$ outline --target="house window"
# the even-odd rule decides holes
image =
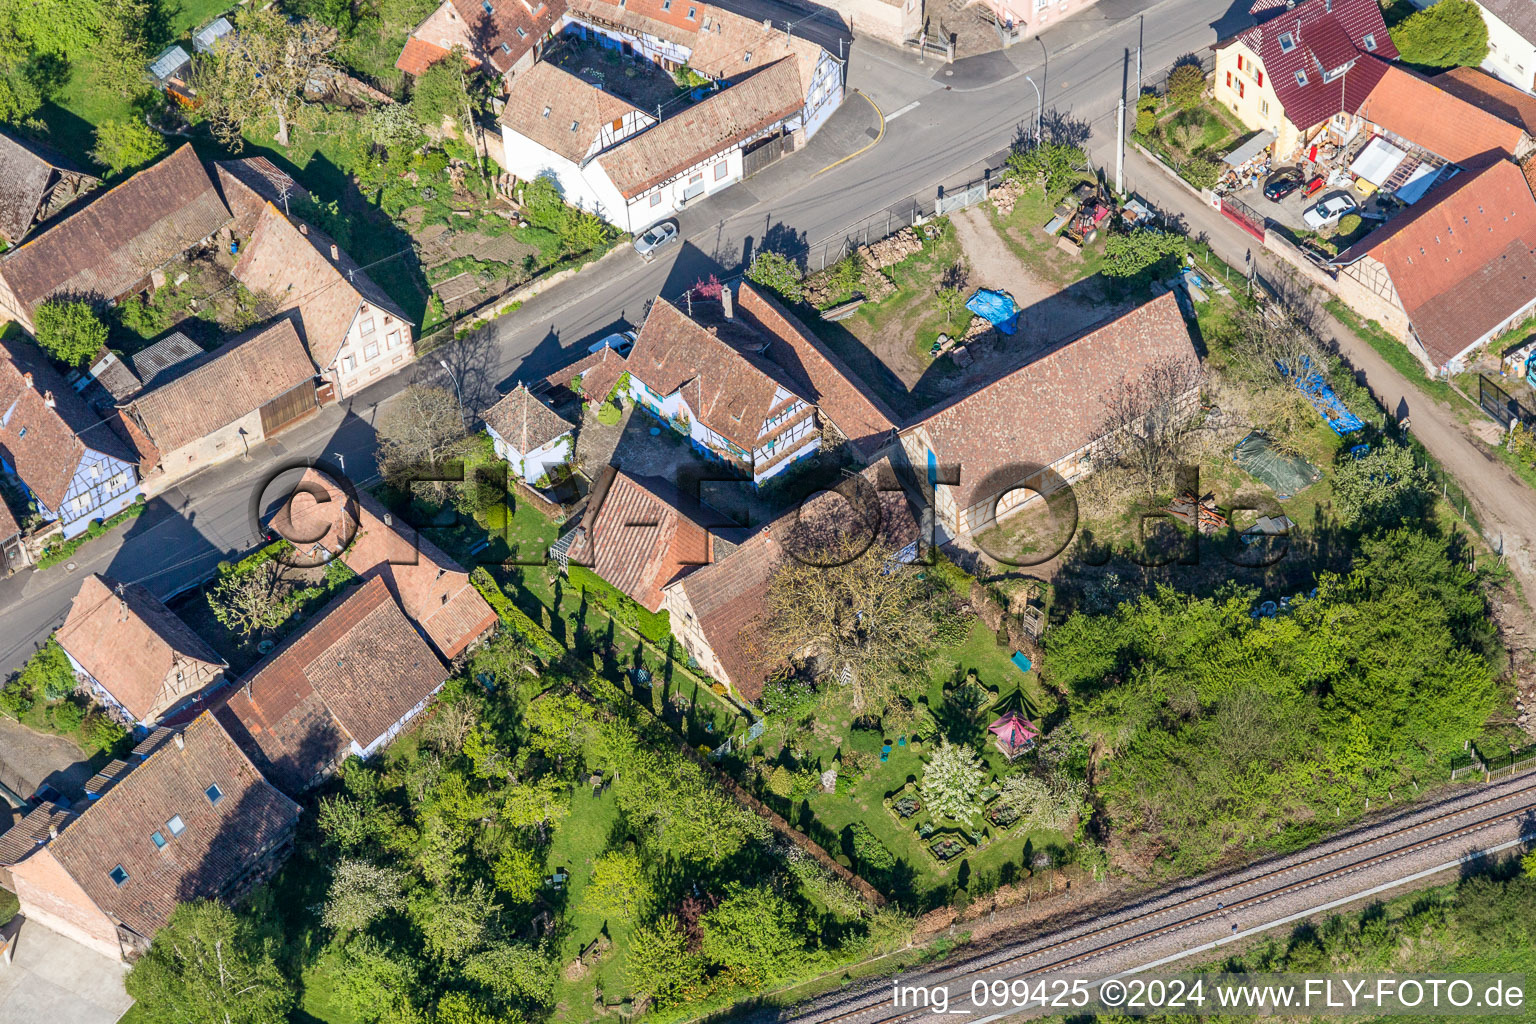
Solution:
[[[1363,38],[1363,44],[1368,51],[1375,51],[1377,47],[1376,39],[1373,33],[1368,33]]]
[[[364,356],[365,360],[372,360],[377,358],[380,350],[378,344],[376,343],[366,347],[364,351]]]
[[[125,474],[120,472],[113,477],[109,482],[109,488],[114,492],[123,489],[127,486],[127,479]]]
[[[90,472],[92,479],[97,479],[100,475],[100,465],[91,465]]]
[[[178,814],[172,816],[166,823],[166,827],[173,836],[180,836],[186,829],[185,823],[181,816]]]
[[[1269,107],[1267,101],[1261,99],[1260,106],[1260,112],[1262,116],[1268,116],[1269,112]]]
[[[1232,86],[1232,73],[1229,71],[1225,73],[1225,81],[1226,87],[1230,89]]]
[[[661,196],[659,192],[651,196],[650,202],[649,206],[654,207],[659,206],[661,202]]]
[[[1294,34],[1290,32],[1286,32],[1279,35],[1279,41],[1282,52],[1288,52],[1296,46]]]
[[[1240,98],[1243,98],[1245,94],[1245,83],[1240,80],[1237,84],[1238,93]]]
[[[392,350],[399,345],[400,335],[398,331],[390,333],[387,337],[386,342],[386,348]]]
[[[690,176],[689,181],[690,185],[702,182],[703,178],[703,174],[701,171]]]
[[[1295,77],[1298,85],[1303,86],[1308,85],[1308,80],[1304,70],[1298,70],[1295,73]]]
[[[213,784],[205,789],[205,794],[211,804],[216,804],[224,797],[222,791],[217,784]]]
[[[715,181],[723,180],[728,174],[728,161],[723,160],[716,165],[715,170]]]
[[[344,372],[351,373],[356,369],[356,357],[349,354],[343,358],[342,365]]]
[[[1243,70],[1244,66],[1244,58],[1240,53],[1237,57],[1237,67],[1239,71]]]
[[[156,831],[152,833],[151,838],[157,849],[162,849],[166,846],[168,841],[160,831]]]
[[[375,322],[371,318],[363,321],[360,326],[360,334],[365,336],[374,332],[375,328]]]
[[[119,864],[114,867],[109,873],[111,880],[118,886],[122,886],[129,878],[128,872]]]

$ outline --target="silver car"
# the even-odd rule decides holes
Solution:
[[[1344,216],[1358,209],[1356,202],[1346,193],[1335,193],[1304,212],[1303,219],[1306,225],[1314,231],[1334,223]]]
[[[637,338],[635,331],[622,331],[607,336],[589,346],[589,353],[597,353],[604,348],[612,348],[621,356],[627,356]]]
[[[642,257],[651,258],[661,248],[677,240],[679,236],[679,229],[676,221],[662,221],[652,226],[634,240],[634,248]]]

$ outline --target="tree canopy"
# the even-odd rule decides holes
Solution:
[[[92,305],[86,301],[51,299],[40,305],[34,315],[35,335],[38,345],[52,357],[67,366],[76,367],[85,366],[107,342],[108,328],[97,315]]]
[[[1430,68],[1446,68],[1458,66],[1478,66],[1486,57],[1489,49],[1488,30],[1480,9],[1472,0],[1441,0],[1412,14],[1390,30],[1391,39],[1405,62]]]
[[[139,1016],[149,1024],[284,1024],[294,1001],[294,990],[277,967],[274,941],[260,936],[221,902],[198,901],[179,905],[148,950],[128,974],[125,986],[137,1002]]]

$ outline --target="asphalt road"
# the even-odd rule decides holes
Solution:
[[[1443,799],[1402,810],[1337,835],[1304,851],[1256,863],[1243,869],[1182,881],[1120,907],[1088,909],[1050,929],[996,944],[984,953],[966,952],[941,964],[818,999],[777,1017],[757,1013],[753,1019],[773,1019],[801,1024],[886,1024],[935,1018],[932,1004],[947,1001],[948,1014],[973,1023],[1039,1013],[972,1000],[973,982],[1040,978],[1082,980],[1091,992],[1102,981],[1134,974],[1172,975],[1228,955],[1226,947],[1365,900],[1389,898],[1400,887],[1447,881],[1488,854],[1512,850],[1536,834],[1536,773],[1469,787]],[[947,990],[948,1000],[930,998],[927,1006],[895,1005],[892,984]]]
[[[585,344],[616,327],[636,325],[653,296],[676,295],[710,273],[730,277],[763,246],[789,252],[845,236],[916,194],[930,199],[938,185],[968,180],[999,155],[1036,114],[1038,84],[1047,110],[1092,124],[1091,149],[1104,161],[1113,150],[1113,107],[1127,81],[1134,91],[1134,52],[1145,12],[1144,65],[1148,73],[1216,40],[1216,26],[1247,5],[1210,0],[1161,0],[1139,11],[1133,0],[1102,0],[1096,7],[1009,51],[962,60],[948,67],[879,44],[856,42],[850,45],[846,103],[804,150],[681,215],[684,244],[649,264],[625,247],[566,282],[553,286],[476,336],[430,354],[413,369],[386,380],[252,451],[251,457],[205,471],[155,499],[142,517],[84,548],[72,564],[0,580],[0,673],[18,667],[65,615],[81,574],[98,571],[144,584],[163,597],[199,583],[221,559],[257,543],[249,510],[253,494],[273,468],[298,457],[342,460],[355,480],[372,476],[373,425],[391,396],[422,374],[458,385],[469,408],[480,409],[515,380],[542,376],[575,357]],[[739,5],[779,17],[804,15],[773,0],[738,0]],[[843,34],[830,24],[811,25],[829,47]],[[453,376],[443,372],[436,360],[447,360]]]

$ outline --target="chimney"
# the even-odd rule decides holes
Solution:
[[[180,750],[184,750],[185,746],[183,733],[178,731],[174,735],[174,740],[176,747]]]
[[[24,385],[29,389],[33,389],[33,375],[31,371],[28,371],[22,374]]]
[[[58,828],[54,825],[50,824],[49,829],[49,839],[58,839]]]
[[[300,233],[305,236],[307,236],[309,231],[307,223],[300,222],[299,227]]]
[[[722,286],[721,295],[721,300],[723,309],[723,313],[726,319],[730,320],[734,319],[733,298],[731,286],[729,283]]]
[[[336,244],[332,243],[330,247],[330,254],[333,261],[339,260],[339,250]]]
[[[45,391],[44,398],[46,407],[50,409],[54,409],[56,404],[51,390],[49,391]]]

